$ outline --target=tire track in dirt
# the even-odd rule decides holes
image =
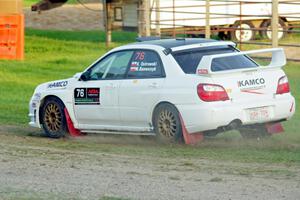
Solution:
[[[27,132],[32,135],[33,129],[23,129],[22,135],[16,135],[19,127],[0,127],[0,193],[7,197],[14,194],[19,195],[14,191],[21,191],[22,196],[31,193],[43,198],[56,197],[60,199],[93,199],[105,196],[113,196],[134,199],[197,199],[201,198],[210,199],[297,199],[300,195],[300,169],[296,166],[287,166],[279,164],[253,163],[247,163],[193,158],[177,157],[171,158],[153,155],[119,153],[111,153],[103,152],[97,149],[76,149],[76,146],[70,146],[60,147],[54,146],[56,140],[27,136],[23,134]],[[80,142],[91,142],[90,138],[94,141],[98,136],[88,136]],[[76,139],[67,139],[66,143],[72,144]],[[111,144],[110,148],[115,147]],[[100,141],[102,136],[98,137]]]

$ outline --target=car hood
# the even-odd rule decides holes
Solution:
[[[64,90],[68,88],[72,83],[73,82],[75,81],[75,78],[70,78],[68,79],[64,79],[52,81],[44,83],[41,84],[36,87],[35,92],[41,92],[49,90]]]

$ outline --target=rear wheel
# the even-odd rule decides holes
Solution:
[[[181,122],[180,120],[179,113],[175,107],[170,104],[161,104],[155,109],[153,119],[154,130],[156,134],[157,139],[161,142],[181,142],[183,141],[182,128]]]
[[[252,29],[254,29],[255,28],[252,22],[250,21],[236,21],[232,27],[235,30],[230,31],[230,38],[233,40],[243,42],[249,41],[255,38],[256,31]]]
[[[66,117],[65,119],[64,107],[65,107],[61,101],[59,99],[55,98],[50,98],[48,99],[47,99],[42,108],[41,119],[42,126],[46,136],[53,138],[59,138],[65,136],[67,130]]]
[[[264,20],[260,26],[260,28],[261,28],[265,29],[260,31],[260,36],[263,38],[270,39],[270,40],[272,39],[272,35],[271,20],[265,20],[265,22]],[[279,19],[278,28],[278,39],[283,39],[281,38],[285,37],[286,33],[287,32],[285,32],[287,28],[286,29],[286,25],[285,22],[281,19]]]
[[[267,129],[264,124],[260,124],[256,125],[251,125],[245,126],[239,129],[239,131],[241,135],[243,138],[252,139],[256,139],[265,138],[269,136],[271,136],[270,135],[267,130]]]

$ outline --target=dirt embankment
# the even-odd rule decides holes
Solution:
[[[79,4],[73,5],[66,5],[48,11],[44,11],[40,13],[31,11],[29,7],[24,9],[25,17],[25,26],[28,28],[55,30],[104,30],[103,21],[103,11],[101,3],[94,4],[86,4],[86,8]]]
[[[80,146],[76,146],[76,139],[58,140],[52,140],[44,138],[24,135],[36,135],[36,130],[1,126],[0,131],[0,199],[13,199],[21,197],[44,199],[96,199],[106,196],[134,199],[236,199],[240,200],[253,199],[300,199],[300,168],[293,166],[287,166],[272,164],[267,164],[215,161],[208,159],[201,159],[180,157],[166,158],[159,155],[153,156],[143,154],[112,153],[107,149],[127,145],[116,136],[96,136],[91,135],[81,139]],[[101,151],[88,147],[90,141],[97,142],[103,147]],[[107,145],[107,141],[114,143],[114,145]],[[149,146],[149,140],[144,143]],[[138,140],[139,145],[144,141]],[[87,146],[82,150],[83,145]],[[130,145],[134,145],[133,141]]]

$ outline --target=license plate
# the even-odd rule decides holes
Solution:
[[[266,120],[270,119],[270,108],[268,107],[261,107],[257,108],[252,108],[247,110],[247,114],[250,121],[257,121]]]

